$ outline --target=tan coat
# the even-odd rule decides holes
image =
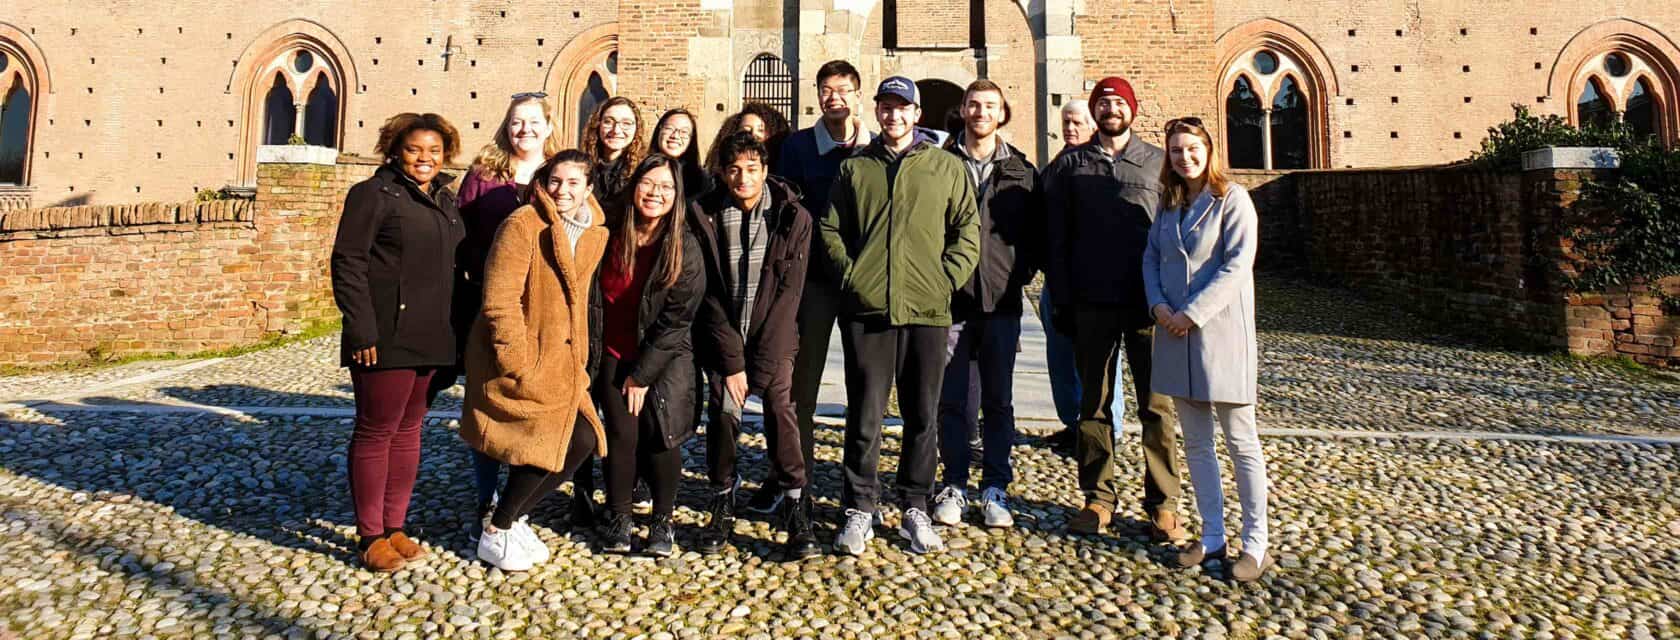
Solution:
[[[597,455],[606,455],[605,432],[590,400],[587,362],[589,351],[589,290],[609,237],[600,208],[590,199],[595,223],[580,237],[574,256],[561,224],[528,205],[516,210],[497,231],[486,264],[482,311],[470,335],[465,354],[467,385],[460,434],[470,446],[502,462],[559,471],[565,461],[574,427],[581,418],[595,429]]]

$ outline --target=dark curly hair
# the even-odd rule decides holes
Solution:
[[[634,134],[629,144],[622,152],[622,161],[617,164],[621,174],[615,178],[628,181],[628,175],[642,160],[647,148],[647,132],[639,109],[634,101],[622,96],[615,96],[601,103],[591,115],[585,126],[582,149],[597,166],[606,163],[606,155],[600,131],[600,124],[607,110],[613,107],[622,105],[628,107],[632,113],[636,123]]]
[[[387,162],[401,156],[401,147],[413,133],[419,131],[431,131],[437,133],[442,139],[444,150],[444,165],[453,164],[461,149],[460,136],[458,130],[441,115],[434,113],[419,114],[411,112],[404,112],[391,117],[379,128],[379,135],[374,151]]]
[[[777,108],[763,102],[749,101],[744,105],[742,110],[728,117],[720,127],[709,148],[705,165],[707,170],[714,173],[720,172],[722,168],[718,152],[724,139],[741,130],[741,121],[748,115],[756,116],[765,123],[766,137],[762,142],[768,154],[764,159],[767,167],[776,167],[776,156],[783,142],[791,132],[788,120]]]

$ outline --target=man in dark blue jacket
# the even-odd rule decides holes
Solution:
[[[816,80],[822,117],[816,125],[796,132],[784,143],[774,174],[798,186],[805,210],[812,212],[826,212],[830,188],[839,170],[840,162],[873,139],[857,113],[862,81],[857,70],[845,60],[833,60],[819,67]],[[792,396],[800,432],[806,469],[814,469],[814,415],[829,344],[840,309],[839,284],[815,233],[798,320],[800,338],[792,380]],[[746,507],[749,512],[772,513],[784,492],[772,489],[756,493]]]

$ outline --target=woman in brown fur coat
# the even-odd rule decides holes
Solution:
[[[527,512],[574,473],[590,454],[605,455],[605,435],[590,398],[588,315],[591,283],[609,239],[601,211],[590,195],[590,161],[581,151],[561,151],[536,171],[529,184],[528,204],[513,213],[497,232],[486,263],[482,312],[472,331],[465,356],[467,374],[466,399],[460,433],[471,447],[510,466],[508,480],[478,546],[478,558],[507,571],[524,571],[548,558],[548,549],[526,522]]]

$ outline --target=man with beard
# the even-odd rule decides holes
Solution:
[[[1132,374],[1145,453],[1143,505],[1155,539],[1179,543],[1189,538],[1176,512],[1181,485],[1174,452],[1176,442],[1171,400],[1150,390],[1152,325],[1141,274],[1141,259],[1161,192],[1160,179],[1164,150],[1133,135],[1130,128],[1139,108],[1132,86],[1123,78],[1107,77],[1098,83],[1089,97],[1089,108],[1097,124],[1097,135],[1084,144],[1065,151],[1046,169],[1043,179],[1049,227],[1048,285],[1053,302],[1052,321],[1057,330],[1073,338],[1077,370],[1083,386],[1075,454],[1085,507],[1068,525],[1076,533],[1100,533],[1110,524],[1119,497],[1114,472],[1114,426],[1119,418],[1113,410],[1115,365],[1122,350]]]

